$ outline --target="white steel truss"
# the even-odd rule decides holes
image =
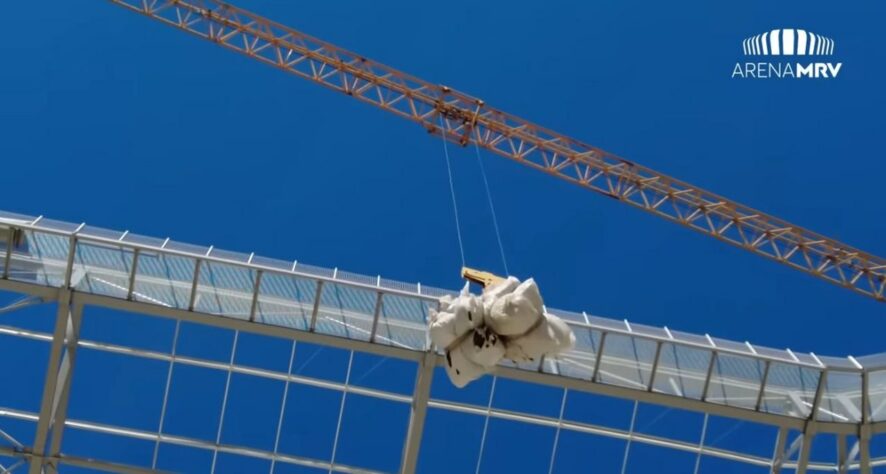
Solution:
[[[73,367],[79,350],[98,351],[169,363],[163,406],[164,414],[173,365],[201,367],[231,374],[245,374],[266,379],[330,389],[343,394],[335,438],[337,445],[347,393],[409,405],[409,418],[399,471],[415,472],[428,408],[553,428],[559,437],[561,431],[586,433],[696,454],[698,462],[703,455],[769,468],[774,474],[783,469],[869,473],[874,466],[886,466],[886,456],[871,457],[870,438],[886,429],[886,354],[838,358],[768,348],[548,308],[571,325],[579,341],[572,352],[529,365],[501,365],[493,376],[562,388],[560,415],[553,417],[492,407],[477,405],[432,397],[431,383],[434,372],[444,361],[425,334],[427,313],[447,291],[232,252],[28,216],[0,212],[2,290],[23,294],[26,298],[7,307],[12,310],[39,302],[56,302],[56,323],[52,333],[0,325],[0,334],[49,344],[49,358],[39,412],[0,406],[0,451],[0,455],[30,462],[30,472],[55,471],[61,463],[115,472],[144,472],[156,467],[156,447],[151,465],[129,466],[66,455],[62,450],[64,431],[74,429],[207,450],[244,456],[341,472],[372,472],[365,467],[337,463],[334,457],[324,461],[277,451],[285,405],[281,409],[273,451],[222,443],[220,423],[215,439],[203,440],[164,433],[162,413],[156,432],[67,417]],[[230,362],[220,362],[177,354],[175,343],[168,353],[79,338],[81,322],[89,307],[102,307],[147,315],[312,343],[351,351],[350,371],[355,351],[410,361],[416,365],[415,386],[411,394],[394,393],[349,383],[334,382],[292,373],[275,371],[236,364],[232,347]],[[713,447],[703,437],[696,443],[634,431],[599,425],[563,418],[567,399],[576,390],[705,414],[704,433],[709,416],[728,417],[778,428],[772,457]],[[828,463],[810,460],[811,441],[820,432],[838,436],[839,457]],[[4,417],[36,424],[33,445],[19,443],[1,430]],[[551,457],[552,468],[558,445],[555,440]],[[857,441],[847,449],[847,436]]]

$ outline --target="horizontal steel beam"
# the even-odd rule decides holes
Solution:
[[[136,301],[131,301],[100,295],[76,292],[71,299],[78,304],[100,306],[118,310],[187,321],[270,336],[290,339],[407,360],[418,362],[423,356],[422,352],[413,350],[288,328],[172,308]],[[495,373],[503,377],[622,398],[757,422],[777,426],[784,426],[793,429],[802,429],[803,419],[776,414],[766,413],[715,403],[705,402],[663,393],[629,388],[562,376],[503,367],[498,367]],[[820,422],[820,431],[851,434],[857,431],[857,423]],[[443,365],[443,358],[438,356],[437,365]],[[882,423],[871,424],[873,430],[878,428]],[[0,281],[1,287],[9,281]]]
[[[220,444],[210,441],[146,431],[137,429],[87,421],[69,419],[64,422],[68,429],[79,430],[150,441],[158,441],[163,443],[225,453],[261,459],[272,460],[277,462],[345,473],[366,474],[378,472],[337,463],[333,464],[324,461],[298,456],[276,453],[249,447]],[[41,463],[50,461],[68,465],[67,460],[72,459],[66,455],[46,456],[40,456],[29,453],[20,453],[10,449],[10,454],[21,456],[26,456],[34,462]],[[8,409],[0,409],[0,416],[11,416],[15,418],[35,422],[40,418],[37,414],[21,410]],[[122,472],[156,472],[146,468],[132,467],[135,471],[119,471]],[[5,448],[0,447],[0,455]]]
[[[60,464],[91,469],[103,472],[126,474],[156,474],[165,472],[140,467],[126,464],[116,463],[87,458],[66,455],[48,456],[41,456],[31,453],[17,451],[8,447],[0,446],[0,455],[9,457],[18,458],[31,462]]]

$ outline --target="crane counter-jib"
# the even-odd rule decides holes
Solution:
[[[341,92],[418,123],[433,133],[462,145],[472,144],[605,195],[728,243],[881,301],[886,301],[886,260],[725,198],[486,105],[483,101],[445,86],[430,83],[231,5],[214,0],[109,0],[115,3],[184,30],[227,48]]]

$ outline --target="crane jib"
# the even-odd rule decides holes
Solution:
[[[353,97],[420,124],[431,133],[464,146],[472,144],[723,241],[880,301],[886,301],[886,260],[699,188],[486,105],[483,101],[445,86],[432,84],[234,6],[215,0],[108,0],[114,3],[194,34],[214,43]]]

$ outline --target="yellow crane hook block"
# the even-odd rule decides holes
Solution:
[[[490,272],[475,269],[467,267],[462,267],[461,274],[462,278],[480,285],[481,287],[485,288],[505,280],[506,278],[501,277]]]

